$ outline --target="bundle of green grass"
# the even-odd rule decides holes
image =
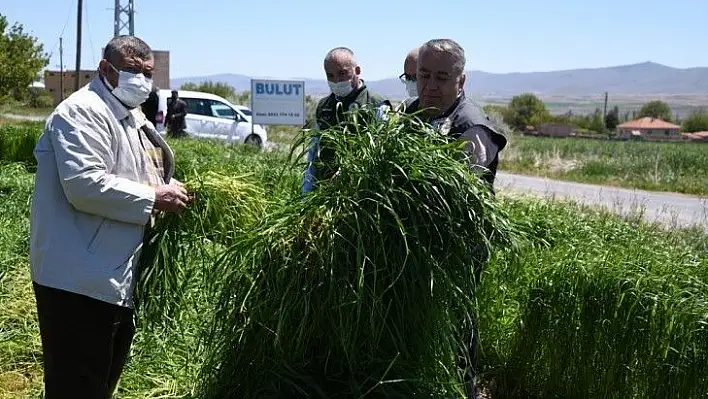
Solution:
[[[201,393],[206,398],[321,397],[464,397],[466,390],[460,356],[465,357],[469,319],[474,309],[474,260],[492,246],[510,238],[508,221],[477,174],[461,156],[461,144],[448,140],[411,116],[391,114],[388,119],[359,123],[357,131],[345,125],[318,132],[322,143],[335,151],[334,177],[319,183],[317,189],[271,213],[228,249],[213,268],[212,278],[222,284],[212,327],[205,346],[208,351],[203,369]],[[295,149],[308,141],[311,133],[305,132]]]
[[[239,238],[255,221],[260,219],[266,208],[266,196],[259,184],[249,175],[233,176],[211,171],[202,173],[191,172],[184,184],[193,199],[186,210],[180,214],[172,213],[160,214],[156,219],[155,225],[148,233],[144,243],[135,294],[135,307],[141,322],[148,327],[163,325],[177,319],[188,294],[203,285],[207,276],[212,272],[211,265],[219,251]]]

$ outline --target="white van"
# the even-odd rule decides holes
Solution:
[[[252,124],[251,111],[248,107],[234,105],[220,96],[208,93],[192,91],[178,90],[178,95],[187,105],[187,114],[185,118],[186,127],[185,132],[194,137],[222,139],[232,143],[249,144],[262,147],[267,143],[267,132],[264,126]],[[161,88],[158,92],[158,109],[156,117],[156,129],[162,134],[167,133],[164,122],[167,112],[167,103],[171,96],[171,90]]]

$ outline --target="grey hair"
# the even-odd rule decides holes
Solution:
[[[342,53],[346,54],[350,56],[354,62],[355,65],[356,63],[354,59],[354,52],[350,49],[346,47],[336,47],[328,52],[325,57],[324,60],[325,63],[330,62],[334,59],[335,56],[341,53]]]
[[[152,50],[148,44],[138,37],[127,35],[113,37],[107,44],[103,53],[103,58],[115,65],[120,63],[125,56],[138,58],[142,60],[149,60],[152,56]]]
[[[430,51],[449,54],[453,59],[453,71],[459,75],[465,72],[464,71],[466,62],[464,49],[456,42],[451,39],[434,39],[426,42],[420,47],[419,54],[421,54],[426,51]]]

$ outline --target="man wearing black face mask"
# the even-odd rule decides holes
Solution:
[[[147,100],[141,104],[141,108],[144,114],[149,121],[155,126],[156,124],[156,116],[158,108],[159,99],[158,94],[159,89],[157,86],[153,85],[152,89],[149,94]]]
[[[187,112],[187,104],[178,97],[178,90],[172,90],[170,99],[168,103],[166,119],[169,129],[169,135],[172,137],[182,137],[186,136],[184,129],[186,129],[186,124],[185,119]]]
[[[122,372],[133,340],[133,294],[141,252],[141,244],[156,212],[176,212],[185,208],[190,199],[181,183],[172,178],[174,167],[173,153],[139,108],[150,92],[154,62],[151,49],[144,41],[132,36],[118,36],[108,42],[99,66],[99,76],[63,101],[48,118],[45,128],[35,148],[37,167],[31,214],[30,264],[43,349],[45,398],[111,398]]]

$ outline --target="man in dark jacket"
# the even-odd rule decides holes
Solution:
[[[167,109],[166,120],[169,127],[169,135],[172,137],[183,137],[187,135],[185,131],[186,127],[185,117],[187,113],[187,104],[178,97],[178,90],[172,90],[171,94],[171,98],[168,102]]]
[[[152,89],[148,96],[148,98],[141,106],[142,111],[148,120],[155,126],[156,124],[156,116],[158,109],[158,104],[159,100],[158,93],[159,89],[157,86],[153,85]]]
[[[362,70],[355,60],[353,51],[345,47],[338,47],[328,52],[324,60],[324,67],[331,93],[330,95],[320,100],[316,109],[315,120],[311,128],[315,130],[323,130],[341,123],[349,123],[345,112],[371,107],[377,107],[377,115],[383,115],[385,109],[391,107],[390,103],[381,96],[370,91],[360,76]],[[326,166],[336,156],[331,149],[326,147],[326,143],[321,143],[318,137],[313,137],[308,156],[309,165],[303,179],[302,191],[306,193],[314,189],[316,182],[331,177],[334,171]],[[318,168],[314,166],[314,161],[321,161]]]
[[[465,64],[465,53],[461,46],[453,40],[445,39],[435,39],[427,42],[420,47],[418,56],[417,77],[418,98],[409,99],[404,104],[405,113],[420,112],[419,116],[452,139],[465,141],[464,154],[469,161],[472,168],[482,168],[482,175],[492,191],[499,160],[499,154],[507,144],[506,138],[498,132],[481,108],[466,97],[463,89],[466,77],[464,72]],[[470,396],[474,398],[477,394],[476,384],[477,338],[476,324],[473,315],[469,315],[473,326],[469,334],[469,358],[466,366],[470,380]],[[482,268],[487,261],[489,255],[486,250],[478,246],[472,250],[478,254],[474,267],[475,281],[479,281]]]
[[[485,168],[484,178],[492,188],[496,175],[500,152],[506,147],[507,139],[498,132],[491,121],[481,108],[466,97],[463,89],[466,77],[464,72],[465,62],[464,50],[454,41],[447,39],[436,39],[426,42],[419,50],[417,77],[418,97],[407,100],[404,105],[407,113],[421,112],[420,116],[452,138],[466,141],[465,151],[474,166]]]

